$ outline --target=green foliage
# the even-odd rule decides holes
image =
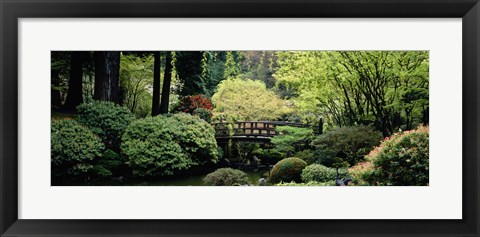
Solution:
[[[363,157],[375,146],[379,144],[382,139],[381,133],[367,126],[363,126],[342,127],[331,130],[317,137],[312,143],[314,145],[321,164],[331,167],[337,167],[352,166],[363,160]]]
[[[241,68],[238,62],[239,61],[241,60],[241,55],[237,52],[231,51],[227,51],[226,54],[225,67],[224,74],[224,78],[234,78],[240,74],[241,70]]]
[[[181,114],[159,116],[137,120],[130,124],[124,134],[121,147],[122,152],[128,159],[128,161],[134,175],[143,176],[172,175],[181,170],[185,170],[196,165],[203,165],[209,162],[217,163],[218,157],[217,145],[214,134],[214,130],[212,126],[197,117],[188,114],[180,113]]]
[[[277,126],[275,129],[279,134],[272,138],[271,142],[274,146],[274,150],[286,156],[290,156],[299,151],[310,148],[309,147],[310,142],[313,137],[313,130],[309,128],[303,128],[288,126]]]
[[[120,144],[120,139],[127,126],[128,126],[133,119],[133,116],[127,108],[117,105],[111,102],[101,101],[94,101],[82,104],[77,107],[78,116],[77,118],[80,123],[86,126],[94,133],[101,137],[107,147],[117,151]]]
[[[293,182],[281,182],[277,184],[274,185],[277,186],[336,186],[335,181],[323,182],[317,182],[313,181],[305,183],[298,183],[291,181]]]
[[[273,183],[286,182],[292,182],[290,181],[301,182],[301,173],[303,169],[307,166],[306,162],[298,158],[294,157],[289,157],[291,158],[286,158],[280,161],[274,165],[270,173],[269,182]]]
[[[71,52],[56,51],[52,51],[51,54],[51,104],[53,108],[61,109],[62,105],[62,102],[66,93],[68,89],[69,74],[70,68],[70,62]]]
[[[178,115],[138,121],[127,138],[131,141],[120,148],[122,135],[134,117],[145,118],[151,114],[154,59],[151,52],[129,52],[123,51],[120,62],[120,98],[126,109],[107,102],[92,101],[95,86],[93,52],[84,53],[82,90],[85,103],[78,107],[79,134],[68,137],[64,140],[85,138],[95,134],[91,146],[100,138],[106,148],[78,151],[79,156],[88,158],[67,158],[55,166],[52,152],[52,170],[62,177],[103,177],[130,174],[130,165],[137,176],[148,176],[178,174],[187,169],[192,172],[218,160],[220,150],[216,145],[211,127],[198,117],[208,122],[221,120],[228,122],[243,120],[255,120],[292,121],[310,124],[321,124],[322,131],[329,131],[315,138],[311,129],[288,127],[277,127],[278,134],[269,145],[233,144],[232,139],[228,142],[225,156],[229,159],[236,157],[246,164],[252,161],[273,165],[283,158],[293,156],[299,158],[309,164],[321,164],[328,167],[350,167],[354,185],[428,185],[428,141],[428,135],[393,135],[365,159],[366,154],[384,138],[398,131],[409,130],[421,124],[428,124],[429,98],[429,51],[172,51],[172,79],[169,105],[182,104],[187,96],[202,94],[198,100],[183,104],[181,108],[171,112],[185,112],[195,116]],[[53,51],[51,55],[51,105],[54,110],[62,109],[69,85],[69,71],[72,65],[71,52]],[[329,168],[313,166],[303,172],[311,179],[321,179]],[[66,145],[66,157],[74,155],[75,142],[70,147]],[[161,82],[164,76],[165,57],[160,57]],[[240,130],[228,124],[228,136]],[[52,148],[64,143],[58,139],[54,145],[52,136]],[[208,101],[211,96],[216,108],[212,111],[212,104]],[[324,182],[309,182],[302,185]],[[60,117],[53,113],[52,118]]]
[[[277,120],[283,115],[290,113],[292,110],[287,106],[287,102],[277,97],[273,91],[267,89],[264,82],[250,79],[244,80],[236,78],[233,78],[222,81],[217,88],[217,92],[213,95],[212,100],[215,105],[214,116],[221,116],[226,117],[230,116],[234,119],[239,120],[250,120],[254,121],[271,120]]]
[[[52,175],[59,177],[72,177],[85,175],[93,170],[93,163],[96,158],[101,156],[104,146],[102,143],[100,138],[74,120],[68,119],[64,119],[60,120],[52,120],[51,129],[51,153]]]
[[[420,123],[428,123],[428,106],[429,53],[425,51],[359,51],[337,52],[303,51],[277,52],[278,58],[277,62],[279,66],[274,75],[277,80],[277,87],[290,91],[291,99],[300,117],[305,120],[314,117],[323,116],[328,126],[351,126],[357,124],[367,125],[372,124],[386,136],[400,129],[410,129]]]
[[[358,177],[370,185],[417,186],[424,186],[429,184],[429,131],[428,127],[420,127],[416,130],[408,131],[394,135],[386,139],[381,145],[377,147],[368,154],[367,159],[370,164],[364,164],[360,167],[353,167],[353,171],[356,173],[356,177]]]
[[[128,168],[126,165],[126,159],[115,152],[109,149],[108,149],[104,151],[101,159],[96,160],[95,165],[94,163],[94,168],[99,176],[104,177],[115,175],[124,175],[128,173]]]
[[[136,117],[141,118],[145,117],[151,113],[152,99],[151,93],[147,90],[153,83],[153,77],[154,57],[150,54],[141,56],[134,54],[122,54],[120,61],[120,82],[123,89],[124,103]]]
[[[215,92],[216,87],[221,81],[225,79],[224,77],[225,69],[225,52],[219,51],[207,51],[203,53],[203,58],[202,77],[205,78],[205,95],[210,98]]]
[[[209,123],[212,121],[212,117],[213,115],[212,110],[210,110],[202,108],[198,108],[193,111],[192,115],[195,115],[199,117]]]
[[[313,150],[307,149],[306,150],[302,150],[295,153],[294,156],[295,157],[297,157],[305,161],[309,165],[317,162],[317,159]]]
[[[207,175],[203,180],[206,185],[213,186],[235,186],[248,185],[248,181],[249,181],[247,174],[242,171],[230,168],[221,168]]]
[[[259,149],[259,144],[254,143],[250,143],[234,142],[236,143],[232,143],[231,150],[231,156],[229,160],[239,162],[247,165],[257,162],[253,159],[253,157],[260,148]]]
[[[260,159],[262,164],[275,164],[283,158],[285,157],[280,153],[272,149],[266,149],[258,148],[252,152],[252,156],[253,155]]]
[[[269,89],[273,88],[275,85],[275,80],[272,75],[275,70],[274,63],[275,65],[275,51],[242,51],[242,73],[236,76],[242,78],[250,78],[250,79],[263,81]]]
[[[286,51],[282,52],[277,52],[278,60],[278,67],[274,75],[277,82],[277,88],[281,90],[294,104],[296,111],[296,115],[300,117],[304,122],[310,122],[309,120],[321,116],[325,118],[327,123],[334,124],[335,122],[331,111],[337,103],[340,94],[337,88],[330,81],[328,75],[328,65],[330,64],[326,53],[317,51],[305,51],[291,52]]]
[[[218,160],[219,160],[223,159],[225,154],[224,153],[224,149],[223,151],[222,147],[218,146],[217,149],[217,154]]]
[[[205,86],[206,82],[204,77],[202,77],[203,71],[202,66],[203,56],[203,52],[199,51],[178,51],[174,54],[176,58],[174,62],[175,67],[175,71],[178,76],[179,81],[182,85],[179,89],[179,94],[183,96],[200,94],[204,94],[206,89]]]
[[[317,164],[313,164],[308,166],[302,171],[301,177],[304,182],[331,182],[336,180],[336,169]],[[348,171],[345,169],[339,169],[339,179],[344,178],[348,176]]]

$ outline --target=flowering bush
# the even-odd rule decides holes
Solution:
[[[358,163],[354,166],[348,169],[349,172],[352,178],[352,182],[354,185],[365,186],[371,185],[366,180],[369,175],[373,170],[374,166],[372,162],[367,160],[367,161],[360,162]]]
[[[185,96],[181,98],[179,103],[174,110],[176,112],[181,112],[199,116],[202,119],[208,122],[210,122],[213,114],[212,112],[213,108],[213,105],[210,99],[201,95],[195,95],[193,96]]]
[[[382,185],[409,186],[428,185],[429,181],[429,127],[421,126],[415,130],[398,133],[384,139],[382,143],[371,151],[366,157],[366,161],[358,164],[348,170],[352,175],[354,183],[361,185]]]

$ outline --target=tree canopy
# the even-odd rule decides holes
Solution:
[[[257,80],[233,78],[222,81],[218,86],[217,91],[212,97],[212,101],[215,105],[214,116],[218,117],[231,118],[239,120],[278,120],[284,115],[291,113],[292,109],[288,107],[288,101],[282,100],[271,90],[267,90],[265,83]]]
[[[294,91],[292,99],[299,115],[306,121],[312,116],[323,116],[330,126],[343,126],[360,124],[372,125],[386,136],[400,129],[410,129],[421,123],[428,123],[428,73],[429,67],[428,52],[422,51],[367,51],[333,52],[308,51],[303,52],[279,52],[279,67],[274,76],[277,81],[277,85],[283,85]]]

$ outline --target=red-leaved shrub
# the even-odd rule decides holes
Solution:
[[[195,110],[200,108],[202,109],[209,110],[213,110],[213,105],[210,99],[201,95],[196,95],[192,96],[185,96],[180,99],[180,102],[178,106],[178,111],[186,113],[193,114]]]

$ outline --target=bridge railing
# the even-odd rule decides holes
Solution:
[[[278,134],[278,133],[275,129],[276,126],[282,126],[305,127],[309,127],[309,125],[302,124],[298,123],[277,121],[241,121],[237,122],[215,122],[211,124],[215,127],[216,134],[216,138],[242,137],[263,137],[270,138]]]

